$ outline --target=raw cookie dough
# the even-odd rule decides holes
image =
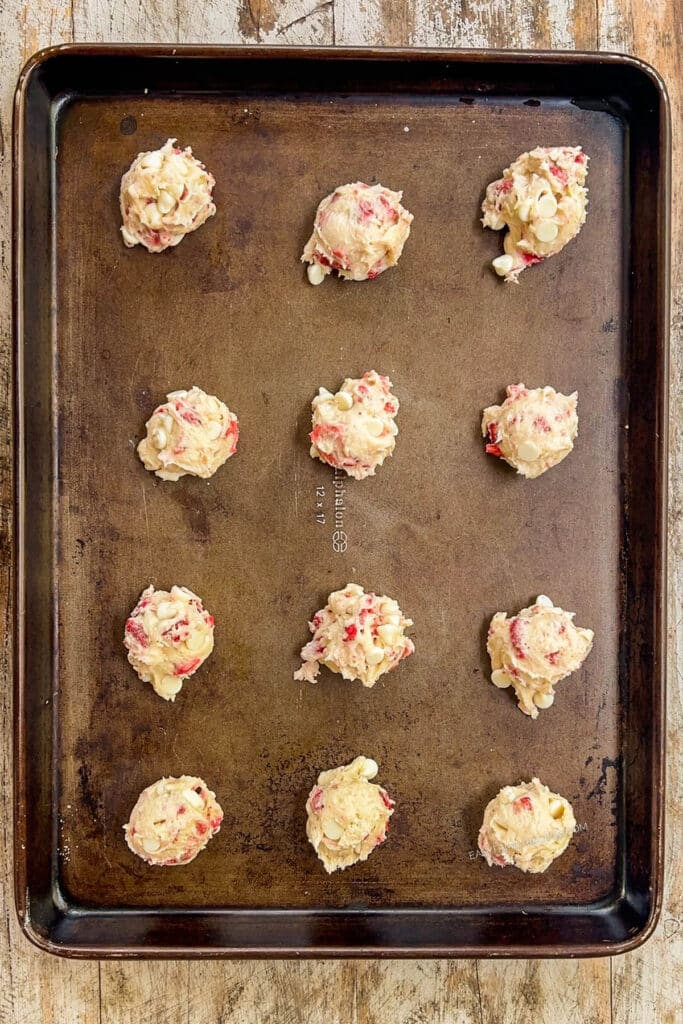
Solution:
[[[346,378],[336,395],[321,387],[312,402],[312,425],[310,454],[331,466],[342,469],[350,476],[358,480],[374,475],[375,471],[394,450],[398,428],[394,420],[399,407],[399,401],[391,392],[392,382],[372,369],[359,379]]]
[[[183,681],[194,673],[212,652],[214,644],[214,619],[203,607],[201,600],[185,587],[173,586],[170,592],[155,589],[151,584],[142,594],[126,623],[124,639],[129,661],[143,681],[150,682],[157,694],[167,700],[173,701],[182,687]]]
[[[382,787],[369,782],[378,773],[378,764],[373,760],[360,755],[350,764],[322,772],[306,803],[307,819],[306,830],[308,838],[328,873],[366,860],[374,848],[384,842],[389,828],[389,819],[394,811],[394,802]]]
[[[527,267],[559,252],[580,230],[586,219],[587,191],[585,185],[588,157],[580,147],[539,147],[519,156],[503,173],[502,178],[488,185],[482,207],[482,225],[497,230],[507,228],[504,243],[505,254],[493,260],[494,271],[508,282],[518,282],[519,274]]]
[[[186,864],[193,860],[219,830],[224,814],[213,793],[200,778],[184,775],[178,778],[162,778],[142,791],[131,813],[129,821],[124,827],[126,841],[131,851],[149,864],[163,866]]]
[[[498,612],[493,616],[488,632],[487,648],[491,661],[491,681],[498,688],[513,686],[520,710],[535,719],[539,709],[547,709],[554,703],[554,686],[581,666],[591,650],[594,636],[593,630],[576,627],[573,622],[574,615],[554,606],[548,597],[540,595],[534,604],[508,620],[505,612]]]
[[[239,421],[222,401],[195,386],[188,390],[173,391],[167,395],[167,402],[158,407],[147,422],[147,435],[138,445],[137,451],[145,467],[163,480],[174,481],[187,474],[207,479],[235,453],[239,436]]]
[[[306,245],[301,260],[309,264],[307,275],[311,284],[320,284],[334,268],[343,279],[359,281],[370,280],[397,263],[409,234],[413,216],[401,206],[402,192],[396,192],[379,185],[369,186],[361,181],[341,186],[321,201],[316,212],[313,232]]]
[[[489,407],[484,410],[482,422],[482,435],[487,439],[486,452],[502,459],[528,479],[535,478],[562,461],[571,452],[578,430],[577,404],[578,396],[576,392],[566,396],[549,387],[528,389],[522,384],[508,386],[505,400],[502,405]]]
[[[365,687],[372,687],[380,676],[397,667],[400,661],[414,652],[414,644],[404,633],[405,628],[413,624],[411,620],[404,617],[396,601],[385,596],[379,597],[373,593],[365,594],[361,586],[349,583],[344,589],[331,593],[326,607],[318,611],[309,625],[314,638],[301,650],[302,666],[294,675],[295,680],[315,682],[321,665],[351,681],[359,679]]]
[[[552,792],[535,777],[528,783],[504,787],[487,805],[478,840],[479,849],[490,866],[497,865],[502,866],[513,865],[525,872],[542,873],[566,849],[576,828],[576,823],[572,808],[566,799]]]
[[[176,245],[189,233],[195,230],[217,211],[211,195],[216,180],[193,155],[191,147],[182,150],[175,146],[176,139],[169,139],[160,150],[140,153],[122,178],[120,192],[120,206],[123,223],[121,229],[124,244],[129,248],[141,243],[150,252],[156,253]]]

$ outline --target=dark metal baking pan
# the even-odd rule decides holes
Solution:
[[[16,602],[16,895],[25,933],[46,950],[75,956],[539,956],[613,953],[637,946],[654,927],[662,886],[669,118],[665,89],[654,71],[632,59],[613,55],[79,46],[38,53],[20,76],[15,121],[15,277],[17,493]],[[522,151],[538,144],[581,144],[590,155],[590,215],[579,237],[556,258],[525,273],[518,287],[503,285],[489,270],[501,238],[477,223],[483,187]],[[315,688],[292,681],[308,619],[329,592],[351,580],[396,597],[413,622],[417,653],[370,692],[325,673]],[[370,284],[307,285],[299,259],[318,200],[339,183],[360,178],[401,189],[415,223],[400,265]],[[560,687],[556,704],[533,723],[488,682],[483,630],[493,611],[519,609],[543,591],[596,632],[595,647],[583,669]],[[118,183],[133,156],[171,137],[191,145],[216,177],[217,216],[162,257],[124,249],[119,236]],[[339,480],[307,454],[309,402],[316,390],[373,368],[390,375],[401,402],[399,446],[374,480]],[[148,582],[189,585],[217,619],[216,651],[172,706],[163,702],[129,669],[121,640],[126,613]],[[389,841],[364,864],[327,878],[305,838],[303,805],[317,772],[361,753],[375,758],[397,806]],[[240,417],[239,454],[212,479],[163,483],[144,471],[132,448],[150,411],[168,390],[196,384],[222,396]],[[580,434],[573,455],[541,479],[528,483],[482,453],[480,411],[518,381],[579,391]],[[580,828],[568,851],[542,876],[489,869],[474,851],[484,805],[500,786],[536,775],[572,801]],[[162,775],[186,772],[206,777],[227,813],[221,833],[190,867],[152,870],[127,851],[121,828],[140,789]]]

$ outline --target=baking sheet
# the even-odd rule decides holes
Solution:
[[[626,122],[611,109],[587,109],[565,96],[470,96],[457,91],[384,92],[378,75],[375,91],[303,93],[258,88],[175,94],[163,89],[100,97],[73,94],[55,119],[54,434],[58,490],[53,499],[56,664],[53,700],[43,714],[55,724],[52,770],[56,803],[51,857],[54,883],[68,907],[127,914],[159,912],[172,946],[173,913],[438,911],[466,912],[577,913],[607,905],[625,877],[625,700],[636,680],[626,669],[630,538],[627,510],[632,488],[633,293],[628,279],[631,205]],[[557,257],[506,287],[489,270],[503,236],[482,230],[477,218],[484,188],[518,153],[537,145],[581,145],[591,157],[589,218],[579,237]],[[338,184],[358,178],[400,189],[415,220],[401,263],[369,285],[330,281],[312,289],[298,260],[319,200]],[[412,619],[416,654],[369,691],[322,671],[316,687],[292,681],[309,619],[332,591],[351,581],[396,598]],[[495,610],[518,611],[543,592],[596,632],[595,646],[583,669],[559,685],[555,705],[533,722],[489,682],[484,633]],[[162,145],[170,135],[191,146],[216,177],[216,217],[176,248],[159,256],[124,249],[119,237],[118,182],[136,153]],[[161,701],[129,668],[121,640],[127,613],[147,584],[193,588],[216,619],[216,650],[171,705]],[[362,753],[379,761],[379,780],[398,802],[389,839],[366,863],[328,878],[306,840],[304,802],[319,772]],[[373,480],[347,480],[308,456],[311,399],[321,384],[331,389],[372,367],[390,376],[401,404],[397,450]],[[195,385],[222,397],[241,420],[239,453],[211,479],[163,483],[146,472],[134,454],[147,417],[169,390]],[[536,775],[571,801],[580,827],[566,854],[541,877],[489,869],[474,851],[484,807],[499,788]],[[579,392],[579,435],[573,455],[539,480],[528,482],[482,452],[480,412],[518,382]],[[159,872],[131,856],[123,840],[123,825],[140,790],[160,776],[184,773],[205,777],[226,812],[222,831],[195,862],[182,870]],[[639,383],[661,402],[656,357]]]

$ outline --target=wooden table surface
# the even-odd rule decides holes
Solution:
[[[0,796],[0,1024],[215,1024],[265,1022],[276,1024],[362,1024],[416,1022],[451,1024],[669,1024],[683,1021],[683,651],[682,583],[683,579],[683,274],[680,176],[683,0],[328,0],[72,0],[4,0],[0,5],[0,464],[0,611],[5,627],[0,685],[0,779],[11,779],[10,575],[11,507],[10,215],[11,111],[15,80],[24,61],[40,47],[70,41],[261,43],[594,49],[628,52],[651,62],[663,74],[671,94],[674,129],[674,177],[669,554],[669,653],[667,868],[664,910],[654,937],[642,949],[614,959],[563,961],[216,962],[98,963],[64,961],[36,951],[23,937],[16,922],[12,899],[11,786],[6,781]]]

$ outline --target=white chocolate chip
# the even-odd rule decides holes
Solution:
[[[318,285],[323,282],[326,275],[322,267],[316,263],[308,264],[307,271],[307,275],[309,282],[313,285]]]
[[[137,238],[130,233],[125,227],[122,227],[122,236],[126,244],[131,247],[137,244]]]
[[[514,260],[512,256],[508,254],[504,254],[494,259],[492,263],[493,268],[498,276],[506,276],[512,269],[514,264]]]
[[[168,433],[170,432],[173,426],[173,418],[167,414],[163,414],[160,418],[160,424],[166,431]]]
[[[154,445],[158,450],[162,450],[167,445],[167,433],[163,428],[159,427],[152,430],[152,440]]]
[[[159,229],[162,225],[162,218],[161,214],[154,203],[150,203],[143,211],[140,218],[152,229]]]
[[[536,202],[536,212],[539,217],[547,219],[553,217],[557,210],[557,202],[554,196],[550,193],[545,193],[540,196]]]
[[[381,419],[374,417],[369,417],[365,423],[365,427],[368,433],[372,436],[377,436],[381,435],[384,429],[384,425]]]
[[[208,423],[206,430],[206,435],[209,440],[216,440],[220,436],[223,431],[223,427],[221,423],[217,421],[212,421]]]
[[[157,607],[156,612],[159,619],[166,620],[175,617],[178,611],[177,607],[173,602],[163,601]]]
[[[373,646],[366,652],[366,659],[369,665],[379,665],[384,659],[384,653],[383,649],[377,646]]]
[[[496,688],[507,688],[512,684],[509,676],[503,669],[499,669],[492,672],[491,681]]]
[[[562,817],[564,813],[564,802],[556,798],[549,800],[549,808],[551,816],[555,819],[558,819]]]
[[[334,819],[325,819],[322,826],[324,835],[329,839],[336,841],[340,839],[343,834],[343,829],[339,822]]]
[[[188,393],[187,390],[177,390],[167,394],[167,399],[172,400],[179,398],[183,398],[187,396]]]
[[[530,218],[532,205],[530,200],[526,199],[518,204],[517,211],[519,218],[522,222],[528,222]]]
[[[371,758],[364,758],[364,762],[361,771],[362,776],[367,779],[373,779],[377,774],[379,769],[376,761]]]
[[[340,410],[347,411],[351,409],[353,405],[353,397],[349,392],[341,391],[334,396],[335,403]]]
[[[156,201],[157,207],[162,214],[168,213],[175,207],[176,201],[172,195],[167,190],[161,190]]]
[[[313,457],[317,457],[318,452],[317,448],[313,445],[312,444],[309,450],[309,454]]]
[[[535,461],[540,456],[540,450],[534,442],[528,441],[524,441],[520,443],[517,451],[517,455],[522,461],[529,462]]]
[[[201,630],[196,630],[190,634],[186,642],[186,646],[191,652],[196,652],[204,646],[205,639]]]
[[[541,594],[537,598],[535,603],[543,607],[550,608],[554,607],[552,602],[550,598],[545,595]]]
[[[182,679],[171,675],[163,677],[159,686],[159,692],[166,697],[173,697],[182,689]]]
[[[559,230],[557,224],[550,220],[541,220],[534,225],[533,230],[539,241],[546,243],[554,241],[558,234]]]
[[[547,694],[539,693],[534,695],[533,700],[535,705],[540,709],[546,709],[552,706],[554,702],[554,694]]]
[[[203,807],[203,800],[200,794],[196,793],[194,789],[188,788],[183,791],[182,796],[183,799],[192,806],[197,809]]]
[[[146,836],[141,840],[141,844],[146,853],[151,854],[156,853],[160,848],[160,842],[158,838],[151,836]]]
[[[379,638],[386,644],[390,646],[396,643],[400,635],[400,629],[395,625],[387,623],[378,627],[377,632]]]
[[[141,161],[140,166],[146,170],[157,170],[161,167],[163,160],[163,156],[158,150],[147,154]]]

